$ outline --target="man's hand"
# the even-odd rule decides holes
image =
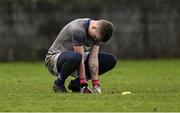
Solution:
[[[95,85],[92,90],[94,92],[92,93],[96,93],[100,94],[101,93],[101,89],[99,85]]]
[[[90,94],[94,92],[87,86],[85,86],[81,88],[80,93],[83,94]]]

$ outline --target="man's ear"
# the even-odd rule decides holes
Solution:
[[[97,29],[96,26],[93,26],[92,29],[95,30]]]

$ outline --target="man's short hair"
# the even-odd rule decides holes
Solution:
[[[99,28],[101,37],[101,41],[104,42],[106,42],[111,38],[113,31],[114,28],[112,23],[108,21],[104,20],[99,20]]]

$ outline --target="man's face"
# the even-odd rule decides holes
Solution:
[[[94,27],[92,30],[92,34],[91,37],[96,41],[100,41],[101,37],[98,27]]]

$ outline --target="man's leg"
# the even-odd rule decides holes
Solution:
[[[66,51],[61,54],[59,56],[57,60],[57,70],[59,74],[57,79],[56,79],[54,83],[54,87],[53,87],[55,92],[61,92],[61,87],[64,88],[62,87],[66,88],[64,86],[65,81],[70,74],[79,68],[82,58],[81,54],[76,52],[70,51]],[[66,92],[64,89],[62,92]]]
[[[108,53],[99,53],[98,57],[99,59],[99,75],[101,75],[109,71],[110,70],[112,70],[115,66],[117,62],[117,61],[116,57],[112,54]],[[75,78],[77,79],[71,81],[68,87],[70,87],[68,88],[75,92],[79,92],[80,88],[79,78]],[[88,61],[89,56],[88,56],[85,62],[86,74],[87,79],[89,80],[91,79],[90,72],[89,68]]]

